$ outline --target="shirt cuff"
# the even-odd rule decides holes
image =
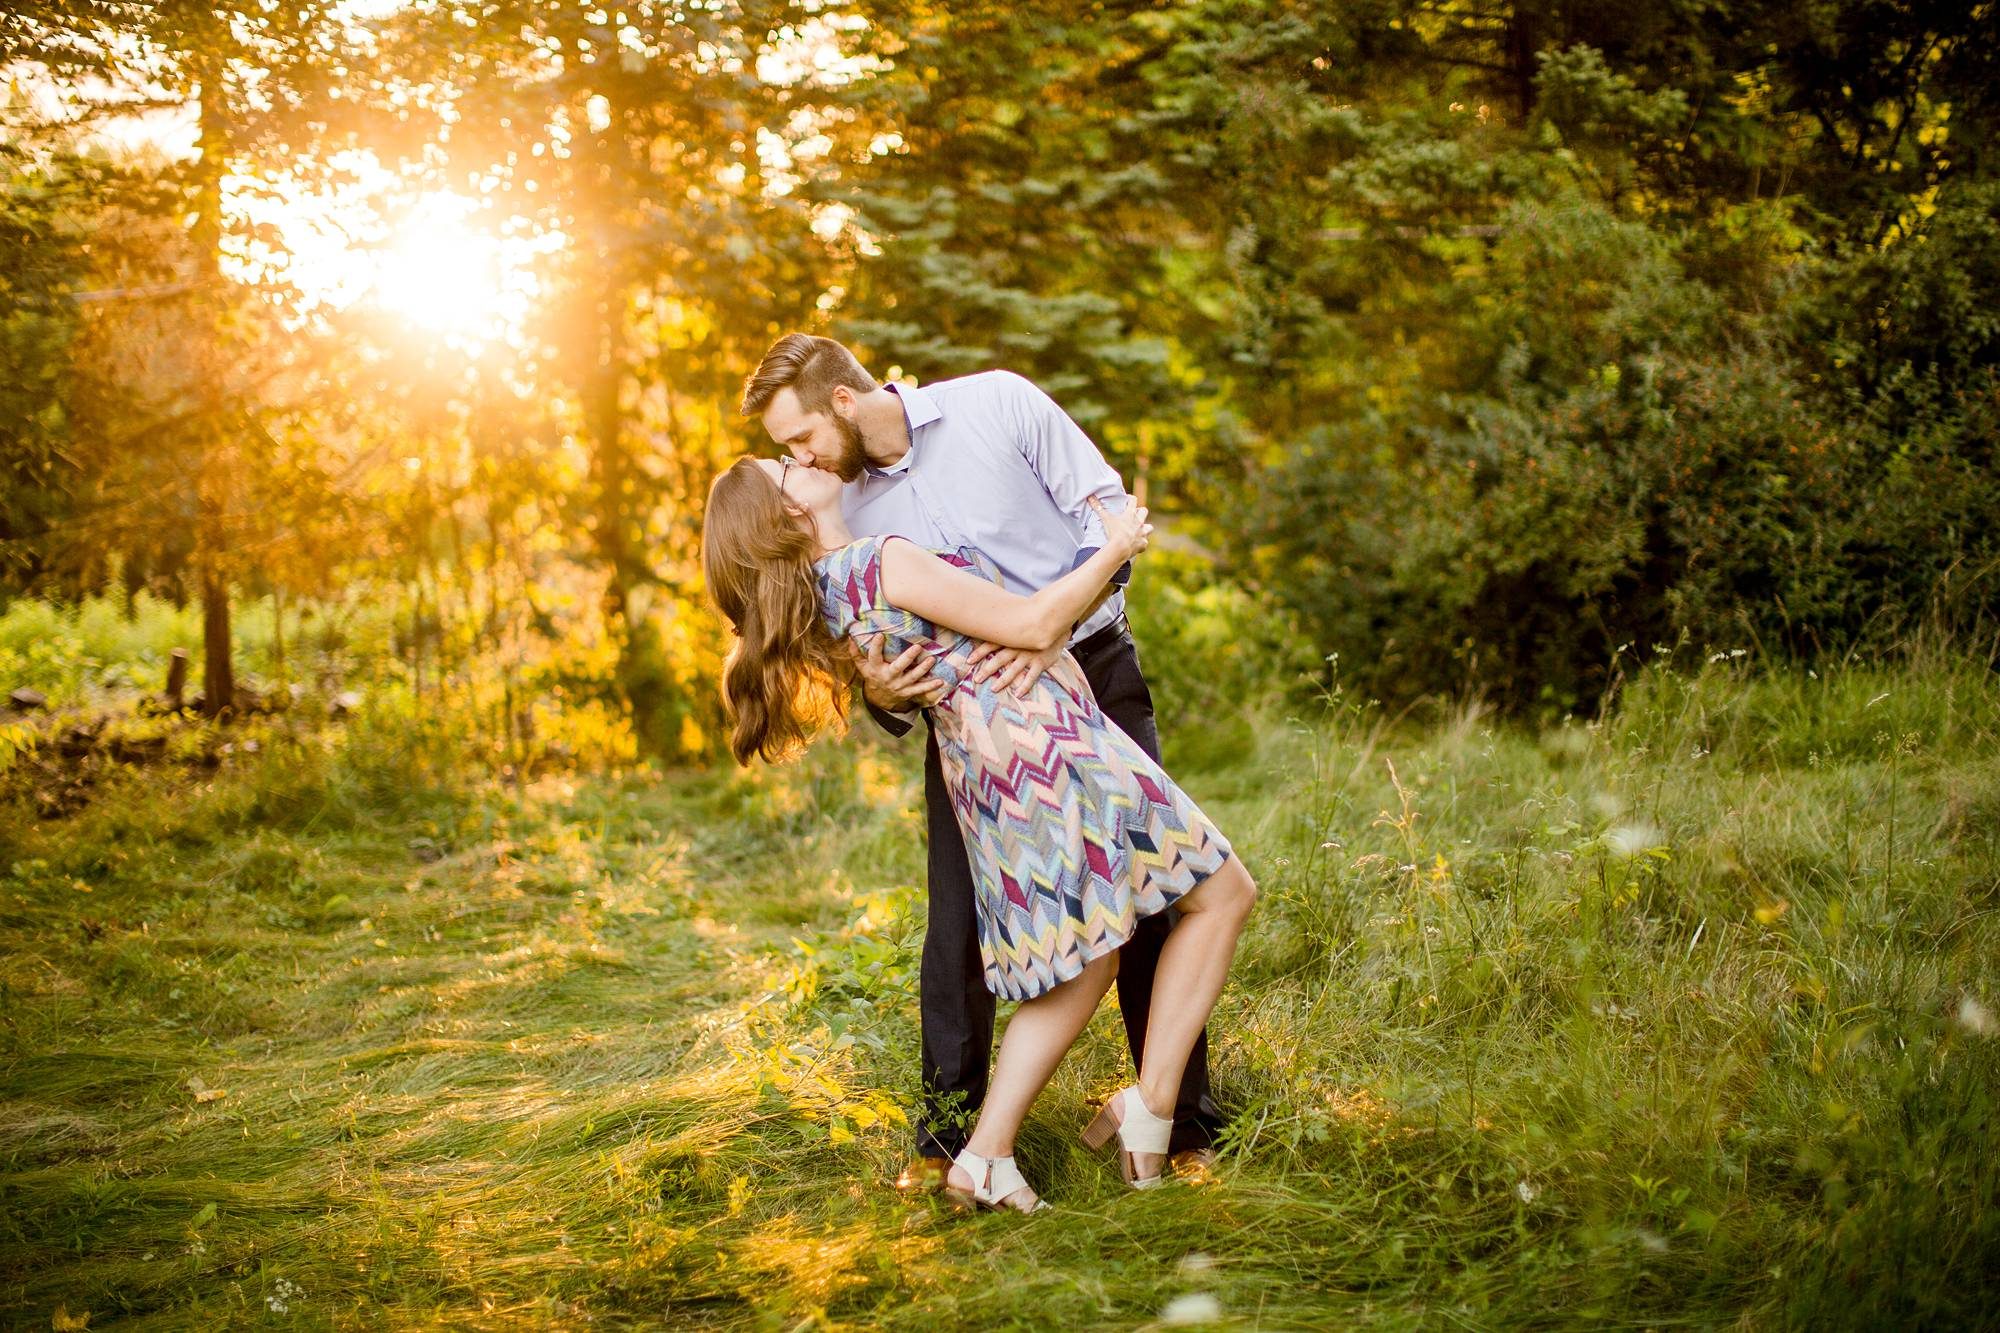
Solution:
[[[905,713],[896,713],[881,709],[864,697],[864,707],[871,717],[891,737],[900,739],[911,730],[918,715],[918,709]]]
[[[1128,560],[1112,575],[1109,581],[1112,586],[1121,587],[1128,585],[1132,569],[1132,563]],[[1071,567],[1072,572],[1086,563],[1102,548],[1093,546],[1079,549]]]

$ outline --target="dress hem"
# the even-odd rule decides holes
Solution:
[[[1039,998],[1080,975],[1092,962],[1118,950],[1131,940],[1136,933],[1139,922],[1171,909],[1177,902],[1223,869],[1235,855],[1233,848],[1226,848],[1222,859],[1210,870],[1196,874],[1189,886],[1164,903],[1159,912],[1135,913],[1132,928],[1103,949],[1083,957],[1081,963],[1066,975],[1061,975],[1041,989],[1028,993],[1016,993],[995,989],[989,984],[986,988],[996,999],[1015,1002]]]

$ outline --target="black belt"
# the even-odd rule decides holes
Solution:
[[[1080,658],[1087,655],[1093,655],[1129,636],[1129,625],[1122,611],[1114,621],[1084,638],[1070,645],[1069,652]]]

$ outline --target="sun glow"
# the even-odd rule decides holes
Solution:
[[[449,195],[430,195],[399,223],[386,244],[367,258],[373,272],[366,300],[433,333],[482,339],[498,336],[525,311],[530,277],[509,266],[502,239],[464,220],[471,203]]]
[[[442,189],[410,196],[401,181],[365,153],[349,153],[336,163],[350,183],[334,189],[306,189],[286,180],[228,180],[233,205],[249,222],[269,225],[279,236],[274,244],[254,239],[225,265],[234,277],[250,282],[281,281],[291,289],[299,319],[325,318],[344,312],[403,328],[412,337],[476,351],[487,345],[514,341],[545,293],[545,259],[566,243],[561,232],[533,230],[525,218],[495,221],[484,215],[480,199]]]

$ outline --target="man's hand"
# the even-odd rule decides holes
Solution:
[[[935,705],[949,691],[946,683],[933,677],[931,659],[919,645],[913,644],[892,661],[885,658],[885,636],[878,634],[870,638],[865,652],[855,649],[853,655],[863,680],[864,696],[871,705],[886,712],[899,712]]]
[[[993,679],[997,690],[1013,689],[1017,696],[1025,696],[1045,672],[1053,666],[1066,649],[1066,645],[1059,644],[1041,653],[982,642],[975,646],[967,658],[967,665],[974,668],[972,678],[975,682]]]

